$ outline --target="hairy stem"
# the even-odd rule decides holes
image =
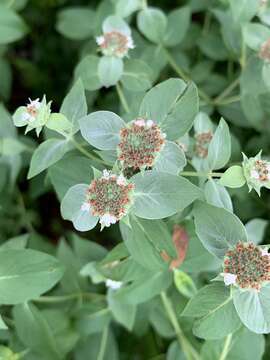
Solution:
[[[239,85],[240,79],[238,76],[232,83],[221,92],[221,94],[214,99],[214,103],[217,104],[218,104],[225,98]]]
[[[211,172],[208,173],[204,172],[200,172],[186,171],[182,171],[184,172],[180,172],[181,177],[182,176],[193,177],[205,177],[209,178],[210,177],[220,177],[224,174],[223,173]]]
[[[116,85],[116,89],[121,103],[124,109],[127,113],[130,113],[130,109],[128,105],[127,101],[123,92],[122,89],[121,85],[118,82]]]
[[[108,331],[109,329],[107,325],[103,330],[102,335],[101,341],[100,348],[97,360],[102,360],[104,359],[105,351],[106,353],[106,348],[108,337]]]
[[[90,158],[90,159],[100,163],[100,164],[108,166],[110,164],[106,163],[103,159],[97,157],[88,151],[80,144],[73,138],[74,139],[71,139],[72,142],[77,149],[79,151],[87,157]]]
[[[184,80],[186,81],[190,81],[191,80],[189,76],[185,74],[185,73],[179,66],[175,61],[171,54],[170,53],[167,49],[163,47],[164,52],[165,51],[167,58],[168,61],[170,65],[178,75],[180,77]],[[198,88],[198,93],[203,100],[210,104],[212,103],[212,99],[202,90]]]
[[[222,351],[220,355],[219,360],[226,360],[226,358],[230,349],[231,342],[232,338],[232,334],[230,334],[226,337]]]
[[[162,291],[161,294],[161,298],[165,309],[169,319],[175,331],[179,344],[187,359],[188,360],[199,360],[200,358],[198,353],[197,352],[185,336],[180,326],[171,302],[164,291]]]

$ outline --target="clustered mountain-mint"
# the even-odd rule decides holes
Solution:
[[[226,285],[234,284],[244,289],[250,288],[259,290],[262,284],[266,281],[270,281],[270,258],[267,250],[262,250],[257,246],[252,243],[247,243],[239,242],[234,248],[230,250],[225,254],[224,263],[224,280]]]
[[[133,183],[128,183],[124,176],[120,175],[118,176],[105,170],[102,177],[99,178],[92,181],[87,192],[86,204],[88,205],[92,215],[100,217],[100,222],[102,226],[109,226],[119,221],[122,217],[126,215],[128,210],[132,203],[132,194],[134,187]]]
[[[124,128],[121,129],[120,134],[120,142],[118,146],[118,160],[120,160],[124,168],[133,168],[134,170],[143,168],[152,167],[165,142],[166,135],[162,132],[158,125],[151,120],[137,119],[129,124]]]
[[[206,158],[208,154],[208,148],[209,144],[212,139],[213,135],[211,131],[207,131],[209,132],[206,132],[198,134],[195,135],[195,153],[197,157],[202,158]]]
[[[121,58],[127,55],[129,50],[134,48],[133,40],[132,40],[131,36],[125,34],[115,30],[113,31],[104,33],[104,35],[96,37],[97,44],[98,44],[103,55],[108,56],[113,56]]]

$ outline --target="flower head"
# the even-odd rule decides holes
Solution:
[[[260,46],[259,54],[258,54],[261,59],[266,61],[270,61],[270,37],[269,39],[262,43],[261,48]]]
[[[116,30],[112,30],[114,31],[107,32],[102,35],[103,36],[97,36],[96,41],[103,55],[108,56],[113,56],[117,57],[122,58],[128,55],[128,53],[129,49],[133,49],[134,48],[134,44],[131,36]]]
[[[223,273],[225,285],[234,285],[244,289],[255,289],[259,290],[263,283],[270,280],[270,258],[267,250],[261,248],[257,246],[252,243],[247,243],[239,242],[235,247],[231,249],[225,254],[223,266]]]
[[[270,162],[265,160],[261,160],[261,152],[253,158],[248,158],[244,155],[243,154],[244,158],[242,165],[243,167],[243,171],[250,191],[254,188],[256,192],[260,195],[260,191],[261,187],[263,187],[270,188]]]
[[[165,143],[166,134],[162,133],[158,125],[152,120],[145,120],[140,118],[133,121],[120,131],[120,142],[118,146],[118,158],[121,162],[124,168],[131,168],[135,170],[148,167],[152,167],[158,155],[162,149]]]
[[[33,129],[35,129],[37,134],[38,135],[48,120],[49,119],[51,110],[50,111],[51,102],[47,103],[45,96],[44,96],[41,102],[38,98],[34,100],[29,99],[29,103],[24,106],[19,107],[13,116],[14,125],[19,127],[23,126],[27,126],[25,133],[29,132]]]
[[[88,188],[86,200],[81,209],[85,211],[90,211],[92,216],[98,216],[102,228],[108,227],[112,224],[114,224],[126,215],[132,203],[132,197],[134,185],[126,180],[123,175],[115,175],[106,170],[104,170],[102,177],[93,180]]]
[[[200,158],[206,158],[208,154],[208,149],[211,139],[212,141],[213,135],[212,131],[209,130],[209,131],[201,133],[196,134],[195,137],[195,155]]]

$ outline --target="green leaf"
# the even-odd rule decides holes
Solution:
[[[34,353],[42,355],[42,359],[51,360],[59,360],[64,358],[64,354],[61,354],[57,346],[55,337],[53,335],[49,325],[43,315],[33,304],[25,303],[25,304],[16,306],[13,311],[16,330],[20,339],[24,345],[31,349]]]
[[[72,130],[72,123],[63,115],[59,113],[52,113],[49,118],[45,125],[48,129],[52,130],[66,137]]]
[[[270,309],[269,305],[270,297],[270,283],[263,285],[259,291],[253,289],[249,290],[235,289],[233,292],[233,301],[237,312],[241,320],[246,327],[250,330],[256,333],[261,334],[265,334],[270,332]]]
[[[170,216],[185,209],[188,206],[202,195],[200,189],[195,186],[190,182],[182,177],[177,176],[166,173],[159,173],[157,177],[156,171],[146,171],[144,174],[140,173],[133,176],[131,180],[135,185],[135,192],[134,205],[132,209],[133,213],[139,217],[150,219],[158,219]]]
[[[199,291],[189,302],[183,311],[182,316],[188,316],[197,318],[194,323],[193,327],[193,331],[196,336],[206,339],[217,339],[222,338],[239,328],[241,323],[236,313],[230,293],[230,289],[226,288],[222,282],[215,282],[215,283],[208,285],[201,289]]]
[[[64,99],[60,109],[60,113],[64,115],[72,124],[72,133],[76,132],[79,128],[79,120],[83,117],[87,115],[87,103],[84,89],[83,84],[81,78],[74,83],[74,84]]]
[[[145,62],[141,60],[136,60],[130,59],[125,62],[124,67],[123,74],[121,78],[121,82],[126,89],[130,91],[144,91],[150,88],[152,84],[151,80],[152,76],[152,70]]]
[[[76,327],[83,336],[92,334],[102,332],[104,328],[108,326],[112,318],[111,313],[108,307],[106,307],[107,304],[99,302],[100,303],[94,302],[96,303],[90,303],[80,307],[76,314],[77,321],[76,322]]]
[[[1,243],[0,250],[2,250],[15,249],[20,250],[24,249],[26,246],[30,235],[28,234],[22,234],[24,235],[19,235],[8,240],[2,244]]]
[[[27,176],[29,180],[30,179],[37,175],[61,159],[68,150],[70,146],[66,140],[58,139],[49,139],[39,145],[35,151],[31,159],[30,168]]]
[[[17,155],[21,153],[27,149],[27,148],[23,143],[18,140],[14,138],[7,138],[1,139],[0,137],[0,155],[5,156],[12,156]]]
[[[255,51],[259,51],[262,44],[270,38],[270,29],[267,27],[258,23],[247,23],[243,28],[243,37],[246,44],[248,46]]]
[[[84,157],[75,155],[70,155],[65,157],[54,165],[50,167],[49,172],[49,176],[52,183],[57,194],[59,199],[62,200],[62,199],[70,187],[80,183],[90,183],[93,178],[92,161]],[[72,166],[69,165],[72,164]]]
[[[84,7],[74,7],[66,8],[58,13],[58,17],[57,21],[56,28],[58,32],[70,39],[75,40],[83,40],[89,38],[93,33],[95,22],[95,14],[92,10],[87,7]]]
[[[3,319],[2,318],[1,314],[0,317],[0,330],[7,330],[8,328]],[[0,360],[1,358],[1,351],[0,353]]]
[[[172,78],[161,83],[152,88],[145,96],[140,107],[139,115],[144,118],[151,119],[159,124],[167,135],[168,139],[175,140],[184,135],[192,126],[195,116],[198,111],[198,106],[199,100],[196,86],[192,83],[187,84],[181,80]]]
[[[128,25],[120,16],[114,15],[109,15],[105,20],[102,25],[102,29],[104,33],[114,31],[118,31],[128,36],[132,35],[131,34],[131,31]]]
[[[146,273],[145,276],[138,279],[131,284],[126,286],[119,289],[115,295],[115,298],[126,303],[136,305],[147,301],[151,299],[162,291],[167,289],[170,285],[172,281],[172,276],[171,272],[166,272],[162,271],[164,272]]]
[[[156,8],[148,7],[138,13],[137,18],[137,25],[139,29],[146,38],[151,41],[158,44],[162,43],[165,33],[167,25],[167,19],[164,13],[160,10]]]
[[[268,224],[268,221],[266,220],[261,219],[257,218],[255,218],[246,223],[245,226],[248,237],[248,241],[258,245],[259,244],[263,241],[264,236],[266,228]]]
[[[167,46],[175,46],[181,43],[185,37],[187,33],[190,23],[190,17],[191,15],[190,8],[186,6],[173,10],[168,16],[168,23],[166,31],[164,38],[164,44]]]
[[[235,245],[240,241],[247,241],[247,236],[245,228],[239,219],[235,215],[224,209],[220,208],[201,202],[196,202],[194,209],[195,225],[197,234],[202,243],[208,251],[222,259],[229,248]]]
[[[61,203],[61,214],[64,219],[72,221],[74,226],[76,230],[81,231],[86,231],[90,230],[95,227],[98,221],[98,218],[91,215],[90,211],[86,211],[81,208],[84,203],[86,198],[86,192],[89,186],[85,184],[77,184],[69,189],[63,199]]]
[[[236,1],[232,0],[229,0],[230,5],[233,17],[235,22],[238,23],[244,23],[250,21],[256,14],[259,8],[260,4],[260,0],[240,0]]]
[[[104,150],[114,150],[118,144],[120,140],[120,132],[121,128],[125,127],[124,121],[117,115],[112,112],[108,111],[98,111],[88,115],[80,120],[80,128],[82,135],[87,142],[99,149]]]
[[[103,86],[108,87],[115,85],[121,78],[123,74],[123,60],[120,58],[115,57],[111,56],[104,56],[100,58],[98,66],[98,74],[100,82]]]
[[[191,277],[186,273],[177,269],[174,269],[174,282],[176,287],[180,294],[181,294],[188,298],[192,298],[196,294],[197,290],[195,285]]]
[[[130,15],[134,12],[140,9],[142,5],[142,0],[118,0],[116,4],[116,14],[124,18],[129,16]]]
[[[180,147],[180,146],[175,143],[170,141],[166,141],[165,145],[158,157],[155,163],[154,168],[156,170],[161,172],[165,172],[176,175],[186,166],[186,159],[184,151]]]
[[[222,208],[226,209],[231,212],[233,212],[233,208],[231,199],[229,194],[225,188],[216,181],[209,179],[205,185],[204,191],[207,202],[212,205]]]
[[[231,140],[229,128],[226,122],[222,119],[221,119],[212,139],[209,145],[207,158],[209,169],[214,170],[222,168],[226,165],[230,158],[231,154]]]
[[[244,175],[242,166],[235,165],[230,167],[225,171],[220,179],[219,183],[224,186],[232,188],[238,188],[243,186],[246,182],[245,176]]]
[[[21,250],[9,249],[9,250],[0,250],[0,304],[16,304],[33,299],[37,298],[43,293],[50,289],[60,280],[63,275],[63,269],[58,260],[51,256],[40,252],[28,249],[26,250]]]
[[[99,78],[98,71],[98,67],[100,58],[96,56],[92,55],[88,55],[83,58],[76,67],[75,70],[75,78],[77,79],[81,79],[86,90],[94,91],[102,87],[102,85]]]
[[[3,5],[0,5],[0,44],[7,44],[20,39],[26,34],[27,30],[27,28],[23,20],[11,9]]]
[[[107,296],[109,308],[113,315],[116,321],[122,325],[131,332],[135,322],[135,318],[137,309],[136,305],[123,303],[118,298],[114,296],[114,291],[109,291],[108,296]]]

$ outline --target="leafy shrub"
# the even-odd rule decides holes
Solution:
[[[117,359],[257,360],[269,358],[270,308],[270,261],[268,237],[270,170],[269,152],[270,46],[270,5],[267,0],[188,0],[175,4],[163,1],[149,3],[145,0],[106,0],[93,2],[56,0],[47,1],[3,0],[0,6],[0,266],[0,359],[54,360]]]

